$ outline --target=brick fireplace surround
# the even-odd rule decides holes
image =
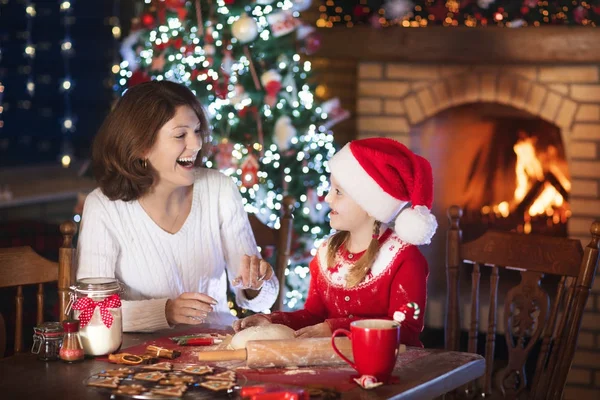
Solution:
[[[358,137],[384,136],[396,139],[411,147],[415,126],[440,112],[462,104],[483,102],[503,104],[522,110],[560,127],[573,187],[569,199],[572,215],[568,223],[569,237],[581,239],[584,246],[589,242],[589,228],[592,220],[600,218],[600,31],[593,28],[570,28],[554,27],[523,29],[467,28],[383,29],[356,28],[324,31],[325,39],[320,54],[330,59],[355,60],[357,64],[357,81],[356,120]],[[564,399],[600,399],[600,279],[596,279],[587,304],[575,357]],[[430,293],[427,326],[443,327],[443,297]],[[432,279],[445,280],[443,265],[430,265]],[[448,226],[443,211],[436,210],[441,232]],[[481,316],[488,315],[482,306]]]

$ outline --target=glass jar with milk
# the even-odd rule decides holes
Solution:
[[[105,355],[116,351],[122,344],[122,314],[120,296],[123,288],[116,278],[102,278],[85,278],[77,281],[76,285],[71,287],[71,307],[74,318],[80,320],[80,338],[86,355],[95,356]],[[67,315],[70,310],[67,308]]]

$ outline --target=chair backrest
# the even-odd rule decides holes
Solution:
[[[496,333],[499,271],[511,268],[520,272],[521,282],[505,294],[504,309],[504,334],[508,351],[508,366],[496,374],[496,385],[505,398],[516,398],[526,391],[525,364],[534,345],[540,345],[535,371],[528,395],[529,399],[560,399],[573,358],[584,309],[597,268],[600,236],[600,220],[591,225],[591,241],[584,250],[579,240],[508,232],[489,231],[473,241],[463,243],[461,238],[460,219],[463,211],[456,205],[448,209],[450,226],[447,236],[446,260],[447,290],[445,333],[446,349],[458,351],[460,330],[459,271],[467,263],[473,264],[471,275],[471,320],[468,332],[468,352],[476,352],[479,327],[479,286],[482,268],[491,268],[488,324],[485,342],[486,371],[477,390],[488,396],[492,393],[492,374]],[[546,274],[556,276],[556,291],[549,294],[540,283]],[[465,388],[469,392],[476,391],[474,381]]]
[[[74,250],[72,240],[77,230],[76,224],[70,220],[60,225],[60,230],[63,237],[63,242],[59,250],[58,262],[53,262],[39,255],[28,246],[5,248],[0,248],[0,288],[11,287],[16,287],[17,291],[15,299],[16,307],[15,341],[14,348],[15,353],[21,352],[23,348],[23,305],[24,301],[23,286],[37,284],[37,316],[36,321],[39,326],[43,321],[44,299],[43,283],[57,282],[58,288],[59,317],[60,321],[65,320],[64,311],[69,299],[69,288],[73,278]],[[6,347],[6,334],[5,323],[0,313],[0,357],[3,357]]]
[[[273,311],[278,311],[282,309],[283,305],[283,296],[285,292],[285,272],[290,256],[293,222],[293,215],[295,200],[292,196],[285,196],[281,204],[280,226],[277,230],[262,223],[254,214],[248,214],[249,219],[257,244],[263,251],[270,247],[274,249],[275,253],[275,265],[273,265],[274,270],[280,285],[278,297],[271,309]]]

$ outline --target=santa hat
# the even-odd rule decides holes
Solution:
[[[388,224],[395,218],[395,230],[400,239],[408,243],[416,245],[429,244],[437,228],[437,221],[430,211],[433,199],[433,182],[431,166],[427,160],[415,154],[404,145],[394,140],[386,138],[370,138],[350,142],[331,158],[329,165],[331,172],[343,190],[370,215],[380,222]],[[404,208],[410,201],[411,207]]]

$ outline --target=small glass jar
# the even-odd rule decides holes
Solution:
[[[31,351],[33,354],[37,354],[37,359],[44,361],[54,361],[59,359],[59,351],[62,344],[64,332],[63,333],[63,328],[59,322],[46,322],[34,328],[33,343]]]
[[[122,315],[121,304],[119,296],[123,288],[116,278],[85,278],[77,281],[76,285],[71,287],[71,303],[67,310],[67,316],[72,306],[74,319],[80,320],[79,334],[85,354],[92,356],[100,356],[115,352],[122,344]]]
[[[79,320],[63,320],[64,336],[59,355],[62,360],[69,363],[84,361],[84,352],[79,334]]]

